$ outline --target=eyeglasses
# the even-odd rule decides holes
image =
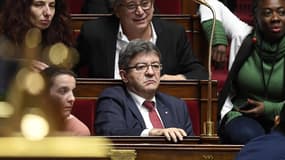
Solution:
[[[150,66],[154,72],[159,72],[162,68],[162,64],[158,63],[147,64],[145,63],[139,63],[134,66],[132,66],[125,68],[126,70],[133,69],[134,69],[138,72],[146,72],[149,68]]]
[[[145,11],[145,10],[149,10],[151,8],[152,4],[152,0],[144,0],[139,3],[141,4],[137,4],[133,2],[126,4],[120,4],[120,5],[125,7],[131,12],[135,12],[139,6]]]

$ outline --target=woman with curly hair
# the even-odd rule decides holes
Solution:
[[[32,69],[38,71],[45,69],[50,65],[59,65],[61,64],[70,65],[70,53],[70,49],[67,48],[72,46],[72,31],[69,25],[70,17],[64,0],[14,0],[6,2],[1,15],[1,25],[0,29],[2,34],[0,38],[0,58],[10,58],[20,60],[24,60],[24,62],[31,62]],[[68,61],[67,63],[63,61]]]

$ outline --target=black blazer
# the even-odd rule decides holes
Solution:
[[[82,13],[99,14],[107,14],[112,12],[111,5],[109,1],[107,0],[84,0],[84,4],[82,8],[81,7],[81,11]]]
[[[20,68],[20,61],[16,60],[18,59],[8,58],[3,58],[0,56],[0,92],[0,101],[6,100],[7,97],[6,97],[9,90],[11,86],[10,86],[14,80],[15,77]]]
[[[79,67],[83,65],[88,65],[89,77],[100,78],[114,78],[114,68],[117,36],[119,25],[119,19],[113,15],[112,16],[100,18],[92,21],[88,21],[84,23],[77,41],[78,43],[77,48],[80,54],[80,60]],[[173,75],[178,74],[184,74],[189,79],[208,79],[208,74],[205,68],[200,63],[194,55],[187,36],[183,27],[178,24],[159,19],[154,17],[152,21],[158,38],[156,44],[160,50],[162,55],[162,61],[163,67],[162,74],[169,74]]]

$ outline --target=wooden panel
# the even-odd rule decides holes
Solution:
[[[176,143],[166,140],[164,136],[153,136],[155,137],[149,136],[145,137],[137,136],[108,136],[107,138],[111,140],[114,144],[155,144],[220,144],[219,141],[219,137],[215,136],[210,136],[212,137],[206,136],[192,136],[184,137],[183,140]]]
[[[46,137],[42,139],[33,140],[29,140],[25,138],[20,136],[16,137],[0,137],[0,159],[82,159],[97,158],[99,159],[104,158],[108,158],[109,154],[113,147],[111,144],[111,141],[106,138],[102,137],[73,137],[63,136],[64,134],[59,135],[61,136],[55,137]]]
[[[108,136],[107,138],[111,140],[113,144],[199,144],[202,142],[200,138],[200,136],[194,136],[184,137],[183,141],[182,141],[175,143],[171,141],[165,140],[167,139],[163,136],[153,136],[155,137],[149,136],[145,137],[137,136]]]
[[[175,22],[181,24],[183,27],[184,25],[185,30],[191,30],[191,24],[190,26],[191,20],[191,15],[189,14],[155,14],[154,17],[159,17],[159,18]],[[72,25],[72,29],[75,30],[80,30],[81,26],[82,25],[84,21],[93,20],[102,17],[110,16],[112,14],[71,14]]]
[[[86,0],[65,0],[68,5],[69,11],[71,13],[81,13],[81,11],[82,7],[85,2],[84,1]]]
[[[181,0],[182,2],[182,13],[185,14],[196,14],[198,6],[199,5],[192,0]]]
[[[91,157],[87,157],[83,158],[81,157],[75,157],[77,158],[65,156],[66,157],[53,157],[52,155],[48,157],[23,157],[19,155],[16,157],[0,157],[0,160],[110,160],[112,159],[108,157],[104,158]]]
[[[186,80],[184,81],[162,81],[161,80],[159,89],[160,91],[173,96],[180,98],[184,100],[197,100],[201,101],[201,100],[205,101],[205,100],[207,93],[208,88],[206,88],[208,85],[207,80]],[[74,91],[75,96],[78,98],[97,99],[100,94],[105,88],[117,85],[122,85],[122,80],[108,79],[84,78],[77,78],[77,86]],[[216,92],[217,83],[218,82],[214,81],[212,82],[213,92],[213,101],[217,101],[217,93],[214,93],[215,91]]]
[[[158,12],[156,13],[165,14],[181,14],[182,12],[182,5],[181,0],[155,0],[154,8],[157,9]]]
[[[114,144],[114,147],[118,150],[135,150],[136,154],[135,160],[188,160],[190,159],[193,160],[234,160],[237,154],[240,150],[242,146],[238,145],[213,145],[193,144]]]
[[[62,157],[53,156],[53,155],[48,156],[36,157],[22,157],[18,155],[14,157],[4,157],[0,156],[0,159],[7,160],[7,159],[12,160],[56,160],[54,159],[63,160],[123,160],[127,159],[132,160],[190,160],[188,159],[195,160],[234,160],[237,154],[240,150],[242,146],[238,145],[200,145],[202,144],[196,145],[181,145],[177,144],[169,145],[165,144],[161,145],[157,144],[114,144],[115,149],[110,152],[110,157],[101,158],[95,157],[89,156],[91,157],[71,157],[66,154]],[[88,149],[90,150],[89,146],[81,148],[84,149]],[[131,155],[128,153],[133,153]],[[116,154],[118,156],[113,156]],[[76,152],[75,150],[72,152]]]
[[[190,160],[233,160],[243,146],[241,145],[204,144],[183,144],[179,143],[173,144],[165,144],[153,143],[149,141],[144,141],[149,138],[142,139],[138,138],[139,143],[133,143],[134,137],[131,141],[124,143],[112,143],[108,139],[99,137],[49,137],[39,141],[29,141],[21,137],[2,137],[0,140],[0,159],[19,160],[52,160],[56,159],[63,160],[87,160],[91,159],[98,160],[126,160]],[[153,137],[149,137],[150,141]]]

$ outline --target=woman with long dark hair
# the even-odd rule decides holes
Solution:
[[[1,48],[0,57],[3,58],[14,58],[24,60],[32,60],[32,68],[39,71],[49,66],[50,64],[57,65],[61,64],[70,65],[70,55],[66,54],[71,50],[67,47],[72,47],[72,31],[70,26],[70,17],[64,0],[14,0],[6,2],[1,15],[1,25],[0,27],[2,35],[0,38],[0,50]],[[62,58],[62,60],[56,61],[53,59],[59,59]]]

